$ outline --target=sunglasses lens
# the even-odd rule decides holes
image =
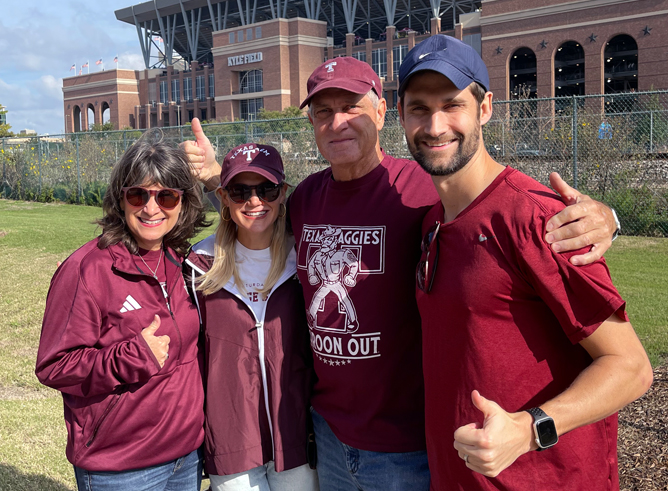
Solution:
[[[245,185],[241,184],[236,184],[227,188],[228,194],[231,200],[236,203],[243,203],[249,199],[251,195],[251,188]]]
[[[420,290],[424,291],[425,284],[425,280],[427,265],[427,261],[422,261],[417,265],[416,275],[417,285]]]
[[[171,189],[165,189],[160,191],[157,195],[157,201],[158,205],[162,208],[169,209],[173,209],[179,204],[180,200],[180,195],[175,191]]]
[[[228,195],[232,201],[238,204],[244,203],[250,199],[252,195],[252,190],[255,189],[257,195],[262,201],[269,202],[275,201],[280,195],[281,186],[270,182],[266,182],[255,186],[250,186],[243,184],[235,184],[226,188]]]
[[[149,198],[149,193],[143,189],[139,187],[133,187],[126,190],[125,194],[125,198],[128,203],[129,204],[134,207],[143,207],[148,202]]]
[[[260,185],[257,189],[258,195],[263,201],[268,202],[272,202],[276,200],[280,195],[280,185],[268,182]]]

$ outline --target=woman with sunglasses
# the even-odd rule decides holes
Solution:
[[[224,159],[217,195],[222,204],[221,219],[216,234],[195,245],[186,262],[193,269],[192,288],[197,290],[205,332],[205,385],[207,390],[206,407],[205,470],[209,473],[212,491],[309,491],[318,489],[317,476],[307,463],[307,423],[312,373],[312,364],[302,291],[296,276],[296,258],[293,238],[286,233],[286,189],[282,160],[276,148],[264,145],[246,144],[233,149]]]
[[[188,241],[206,224],[200,189],[191,176],[186,154],[162,141],[162,133],[148,132],[127,151],[113,169],[103,204],[103,216],[98,222],[103,234],[73,253],[55,272],[48,295],[37,359],[36,374],[42,383],[62,392],[68,437],[66,454],[74,466],[78,490],[155,490],[196,491],[200,490],[201,462],[198,450],[204,439],[203,390],[197,346],[199,331],[198,313],[186,290],[182,274],[182,257],[190,247]]]

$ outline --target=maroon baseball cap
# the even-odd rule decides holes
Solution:
[[[277,149],[268,145],[260,145],[253,143],[247,143],[238,146],[231,150],[226,156],[223,162],[220,178],[221,182],[221,187],[226,187],[230,180],[239,173],[246,172],[254,172],[264,177],[275,184],[283,183],[284,177],[283,162]]]
[[[351,57],[339,57],[327,61],[314,70],[308,80],[307,85],[308,94],[305,100],[300,104],[300,109],[307,105],[315,94],[323,90],[331,88],[336,88],[359,94],[365,94],[372,90],[381,98],[382,88],[381,81],[370,65]]]

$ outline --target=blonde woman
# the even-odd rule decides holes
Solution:
[[[317,476],[307,463],[306,449],[309,396],[312,380],[312,365],[302,291],[296,276],[296,258],[291,237],[286,232],[286,189],[282,161],[277,150],[270,146],[249,143],[233,149],[224,160],[217,195],[222,204],[221,219],[216,234],[195,245],[187,261],[193,272],[191,285],[197,293],[205,336],[205,384],[206,390],[205,469],[210,474],[212,491],[306,491],[318,489]]]

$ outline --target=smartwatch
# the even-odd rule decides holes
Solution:
[[[526,410],[533,418],[533,425],[535,437],[535,440],[538,446],[537,450],[541,451],[553,446],[558,442],[558,437],[554,420],[541,409],[536,407]]]

